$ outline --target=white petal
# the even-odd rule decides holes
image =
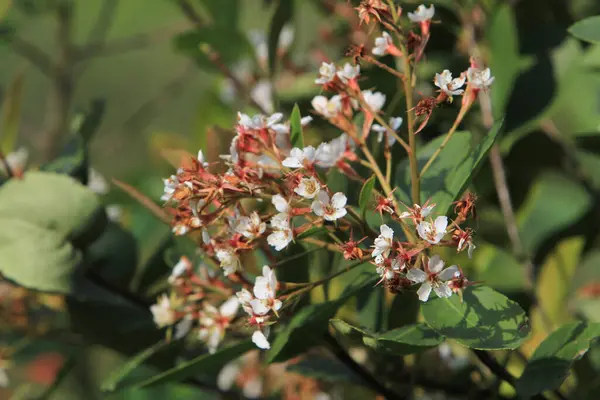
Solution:
[[[229,391],[233,386],[240,371],[240,367],[235,363],[228,363],[223,367],[219,373],[217,380],[217,385],[220,390],[225,391]]]
[[[447,281],[453,279],[459,271],[458,267],[456,265],[452,265],[444,270],[439,274],[439,279],[443,281]]]
[[[288,203],[283,196],[282,196],[278,194],[272,197],[272,203],[275,207],[278,212],[283,213],[287,212],[289,208],[289,204]]]
[[[266,306],[264,302],[259,299],[253,299],[250,303],[252,307],[254,313],[258,315],[265,315],[268,313],[270,309]]]
[[[444,283],[437,286],[434,289],[435,293],[441,298],[447,298],[451,296],[452,295],[452,291],[450,287],[446,284]]]
[[[253,343],[254,343],[261,349],[270,349],[270,345],[265,335],[259,330],[258,330],[253,333],[252,338]]]
[[[394,233],[393,229],[388,226],[384,224],[385,225],[381,225],[380,228],[381,236],[382,236],[389,239],[393,238]]]
[[[428,264],[428,268],[431,273],[435,273],[436,274],[441,272],[444,266],[444,261],[442,260],[441,259],[439,255],[434,255],[429,259]]]
[[[417,292],[419,300],[426,302],[428,299],[431,292],[432,288],[429,282],[424,282],[418,290]]]
[[[318,200],[314,200],[312,204],[311,205],[311,209],[315,215],[319,216],[323,216],[325,212],[323,205],[323,203]]]
[[[445,233],[448,224],[448,220],[446,216],[440,216],[436,218],[434,223],[435,229],[437,233],[441,233],[441,232]]]
[[[430,223],[426,221],[422,221],[418,224],[417,229],[417,231],[420,237],[425,240],[428,240],[428,235],[432,228]]]
[[[178,340],[184,337],[190,330],[193,322],[191,318],[183,318],[180,322],[175,325],[175,329],[174,338],[176,340]]]
[[[287,157],[282,161],[282,165],[288,168],[300,168],[303,166],[302,162],[295,158],[291,157]]]
[[[330,198],[327,192],[325,191],[320,191],[317,197],[320,202],[326,205],[327,204],[329,203]]]
[[[333,221],[342,218],[347,214],[347,210],[344,208],[337,208],[339,209],[335,209],[335,211],[330,217],[331,219],[329,220]]]
[[[347,200],[346,196],[342,193],[341,192],[337,192],[332,196],[331,201],[331,205],[335,208],[337,209],[345,207]]]
[[[232,296],[221,305],[219,310],[221,315],[228,318],[231,318],[235,316],[238,310],[239,306],[239,302],[237,297],[233,296]]]
[[[427,274],[423,271],[414,267],[407,272],[406,277],[411,281],[415,283],[420,283],[424,282],[427,278]]]
[[[276,113],[272,115],[267,119],[267,126],[269,127],[278,122],[283,118],[283,114],[281,113]]]

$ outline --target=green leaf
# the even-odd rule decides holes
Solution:
[[[138,388],[157,385],[175,381],[180,381],[197,374],[209,371],[217,371],[228,362],[238,358],[243,354],[256,347],[251,340],[245,340],[219,350],[213,354],[205,354],[188,361],[184,362],[173,368],[158,374],[148,379],[138,382],[133,382],[127,385],[123,385],[122,388],[133,386]]]
[[[311,378],[327,382],[334,382],[356,384],[361,382],[361,378],[343,364],[333,359],[322,357],[324,356],[312,356],[303,359],[296,363],[292,364],[287,367],[286,371],[299,374]]]
[[[371,177],[366,180],[360,192],[359,199],[359,207],[363,216],[366,216],[367,207],[370,199],[372,195],[372,192],[374,188],[376,180],[376,176],[372,175]]]
[[[210,0],[199,0],[202,16],[212,24],[227,27],[236,27],[238,26],[240,10],[239,0],[222,0],[218,1]]]
[[[285,24],[292,20],[294,9],[294,0],[279,0],[275,11],[270,23],[268,39],[268,53],[269,69],[271,77],[275,76],[276,72],[278,55],[277,53],[280,34]]]
[[[174,41],[176,49],[191,57],[195,60],[199,67],[204,70],[220,72],[205,50],[209,50],[218,53],[219,57],[219,62],[228,65],[234,64],[240,57],[251,53],[252,49],[245,35],[239,31],[229,26],[206,26],[183,33],[175,37]]]
[[[303,232],[299,234],[295,237],[295,240],[299,240],[310,237],[316,236],[320,234],[325,233],[327,232],[327,228],[323,227],[317,227],[319,226],[310,228]]]
[[[524,398],[529,398],[541,392],[558,388],[566,378],[574,361],[582,357],[589,348],[592,341],[600,336],[600,324],[589,324],[585,322],[577,322],[564,325],[549,335],[537,348],[528,362],[523,373],[516,383],[517,393]]]
[[[373,285],[377,279],[371,274],[364,274],[363,276],[356,279],[355,283],[347,288],[338,299],[317,304],[311,304],[297,311],[293,317],[289,322],[275,337],[266,355],[266,362],[270,363],[275,362],[281,362],[289,359],[299,354],[318,342],[327,329],[327,321],[333,317],[341,305],[363,288]]]
[[[526,339],[529,333],[528,319],[520,306],[503,295],[486,286],[477,285],[466,288],[463,293],[463,301],[456,295],[449,298],[439,298],[429,299],[421,308],[425,322],[438,333],[456,341],[469,348],[494,350],[499,349],[516,349]]]
[[[302,127],[300,109],[296,103],[293,108],[292,113],[290,119],[290,138],[291,146],[296,148],[303,149],[304,147],[304,143]]]
[[[425,324],[414,324],[380,333],[372,333],[371,331],[353,326],[341,320],[333,319],[330,322],[338,332],[355,340],[361,340],[366,346],[370,347],[379,352],[397,355],[404,355],[413,354],[436,346],[442,343],[445,338]]]
[[[48,292],[70,293],[74,286],[74,274],[82,265],[82,255],[65,238],[29,221],[4,216],[0,216],[0,223],[2,227],[0,231],[0,273],[5,277],[26,288]]]
[[[523,291],[526,287],[525,267],[516,259],[512,253],[502,248],[486,243],[478,244],[477,250],[474,255],[474,264],[477,269],[477,280],[482,281],[487,285],[498,290],[511,291]]]
[[[478,144],[473,143],[473,136],[467,132],[456,132],[443,149],[421,179],[421,197],[423,203],[431,197],[433,203],[437,204],[435,211],[443,215],[450,209],[452,202],[459,198],[469,184],[497,138],[503,121],[498,121]],[[396,184],[398,188],[397,192],[401,200],[407,204],[412,204],[410,197],[410,173],[408,161],[404,160],[398,167]],[[418,157],[419,170],[422,168],[431,156],[440,146],[445,137],[439,137],[429,143],[419,150]]]
[[[14,151],[17,139],[21,114],[21,110],[24,82],[24,73],[20,72],[12,79],[4,95],[4,100],[2,105],[1,120],[0,125],[1,129],[0,138],[0,150],[6,155]]]
[[[134,370],[140,366],[150,358],[160,351],[167,347],[170,343],[162,339],[161,341],[145,349],[130,359],[121,367],[115,370],[105,379],[101,385],[101,390],[107,392],[111,392],[119,389],[123,380]]]
[[[75,242],[78,247],[87,245],[94,240],[103,232],[106,225],[106,217],[103,209],[96,194],[70,177],[49,172],[29,171],[24,175],[23,179],[12,179],[2,186],[0,190],[0,218],[18,219],[27,222],[40,228],[56,232],[61,240],[65,238]]]
[[[525,249],[531,254],[536,251],[543,241],[574,223],[586,213],[591,205],[591,197],[583,187],[576,182],[561,175],[552,173],[546,173],[533,185],[524,203],[518,211],[517,216],[517,223]]]
[[[579,21],[570,26],[568,30],[571,34],[581,40],[593,43],[600,44],[600,16],[593,16]]]

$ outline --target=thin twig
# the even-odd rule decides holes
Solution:
[[[17,36],[13,36],[10,41],[10,45],[15,52],[17,54],[24,58],[28,61],[47,77],[52,78],[54,71],[54,66],[50,57],[39,48],[33,44]]]
[[[187,0],[175,0],[182,13],[197,27],[203,26],[204,22],[202,18],[196,11],[192,4]]]

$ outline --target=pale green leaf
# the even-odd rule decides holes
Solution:
[[[300,110],[297,104],[295,104],[290,118],[290,140],[291,146],[296,148],[303,149],[304,147],[303,130],[302,132],[301,117]]]
[[[578,38],[585,41],[593,43],[600,43],[600,16],[591,16],[593,17],[586,18],[575,23],[569,27],[568,31],[573,35]]]

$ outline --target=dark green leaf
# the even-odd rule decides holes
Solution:
[[[320,234],[328,232],[326,231],[328,230],[324,227],[312,227],[303,232],[299,234],[295,237],[295,240],[299,240],[310,237],[316,236]]]
[[[338,382],[355,384],[360,382],[360,378],[343,364],[333,359],[327,358],[320,356],[312,356],[307,358],[303,358],[300,362],[287,366],[287,371],[299,374],[311,378],[327,382]]]
[[[180,381],[191,376],[204,372],[217,370],[228,362],[238,358],[243,354],[256,347],[251,340],[246,340],[218,350],[213,354],[205,354],[180,364],[176,367],[156,375],[151,378],[135,383],[131,383],[131,386],[138,387],[142,387],[153,386],[169,382]]]
[[[569,27],[568,31],[577,38],[588,42],[600,44],[600,16],[593,16],[579,21]]]
[[[268,363],[285,361],[299,354],[319,341],[327,329],[327,321],[333,317],[341,305],[363,288],[371,286],[376,282],[376,277],[371,274],[364,274],[356,279],[353,285],[349,286],[338,299],[317,304],[312,304],[307,306],[296,312],[294,316],[284,328],[276,335],[274,340],[271,345],[271,349],[266,353],[266,360]]]
[[[272,77],[276,74],[278,54],[277,55],[279,38],[282,30],[286,23],[292,20],[294,8],[294,0],[279,0],[274,14],[269,27],[268,44],[269,70]]]
[[[372,175],[371,177],[366,180],[360,192],[359,199],[359,207],[363,216],[366,215],[367,207],[370,199],[372,195],[372,192],[374,188],[376,180],[376,176]]]
[[[456,295],[446,298],[439,298],[429,299],[421,308],[426,323],[440,334],[454,340],[467,347],[478,349],[513,349],[519,347],[529,334],[529,325],[527,317],[519,305],[501,294],[486,286],[477,285],[466,288],[463,293],[463,301]]]
[[[517,221],[524,247],[528,252],[533,253],[545,239],[574,223],[585,214],[591,205],[591,197],[583,187],[574,181],[558,174],[544,174],[532,187],[526,200],[517,213]]]
[[[290,118],[290,138],[291,146],[296,148],[303,149],[304,147],[304,143],[302,127],[300,110],[297,104],[295,104]]]
[[[600,324],[589,324],[585,322],[577,322],[564,325],[549,335],[539,346],[529,360],[524,372],[515,384],[518,394],[524,398],[529,398],[541,392],[558,388],[567,376],[574,361],[582,357],[588,349],[592,341],[600,336]]]
[[[467,132],[456,132],[423,176],[421,182],[421,197],[423,202],[430,198],[437,206],[435,211],[443,215],[450,209],[452,202],[459,198],[471,181],[498,136],[503,121],[498,121],[494,126],[478,144],[474,144],[472,135]],[[401,200],[410,205],[410,173],[408,161],[404,161],[399,165],[397,173],[397,192]],[[445,137],[440,137],[427,144],[418,152],[418,161],[420,170],[435,151],[439,148]]]
[[[420,308],[420,302],[417,296],[409,292],[403,292],[395,295],[392,302],[388,316],[388,328],[392,329],[415,323],[417,320]]]
[[[212,24],[229,28],[234,27],[238,27],[238,25],[240,10],[239,0],[222,0],[218,1],[210,0],[200,0],[203,13],[203,17],[207,19]]]

